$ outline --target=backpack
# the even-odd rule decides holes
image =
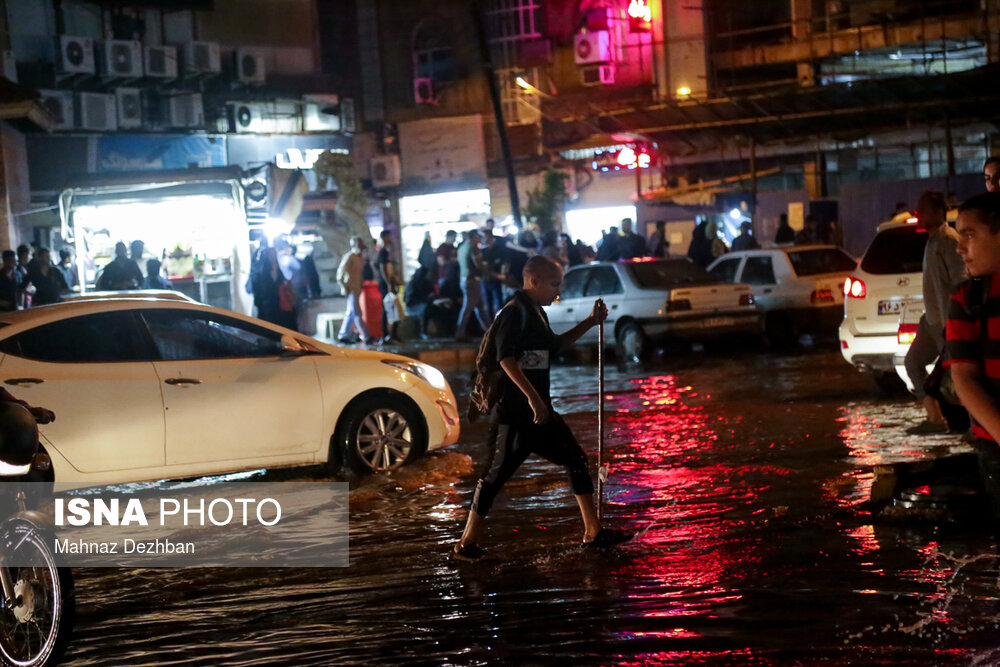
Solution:
[[[499,399],[504,384],[506,373],[498,363],[495,337],[499,316],[499,312],[483,336],[476,357],[472,380],[472,388],[470,394],[470,401],[467,415],[470,422],[476,421],[480,416],[488,415]],[[525,306],[515,296],[500,312],[507,308],[516,307],[521,313],[521,335],[526,327],[528,314]]]

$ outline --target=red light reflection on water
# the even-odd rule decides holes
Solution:
[[[720,447],[719,432],[728,433],[729,422],[739,420],[708,415],[704,404],[707,399],[688,386],[677,386],[674,376],[665,375],[634,380],[638,393],[620,392],[611,404],[609,445],[613,454],[608,494],[616,506],[613,512],[635,526],[645,526],[640,537],[644,546],[624,568],[620,575],[635,582],[629,594],[637,614],[636,627],[621,632],[621,637],[677,639],[700,637],[699,629],[677,625],[681,618],[712,618],[741,599],[741,592],[727,585],[758,564],[757,542],[739,529],[747,527],[760,507],[760,494],[769,487],[758,481],[786,472],[757,464],[740,466],[712,461],[711,450]],[[672,652],[650,655],[648,665],[669,660]],[[735,529],[743,533],[735,540],[732,533]]]

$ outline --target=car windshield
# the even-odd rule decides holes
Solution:
[[[854,271],[857,262],[841,250],[836,248],[812,249],[811,250],[793,251],[787,253],[796,275],[802,277],[829,273]]]
[[[926,230],[910,225],[885,229],[875,237],[861,261],[861,269],[868,273],[879,275],[884,274],[915,273],[922,271],[924,249],[928,236]]]
[[[640,287],[647,288],[670,287],[680,284],[694,284],[717,283],[722,282],[719,278],[710,274],[703,268],[685,259],[629,263],[629,268],[636,282]]]

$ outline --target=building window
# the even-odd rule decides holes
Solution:
[[[414,32],[412,52],[413,56],[414,78],[430,78],[437,82],[451,81],[457,78],[457,72],[452,43],[449,33],[448,25],[441,17],[431,17],[420,22]]]
[[[532,70],[525,71],[517,66],[518,49],[521,42],[541,38],[540,10],[541,0],[490,0],[486,13],[486,28],[490,43],[494,65],[500,88],[505,123],[509,125],[537,123],[540,117],[538,109],[539,101],[518,86],[514,80],[520,75],[533,83],[538,73]]]

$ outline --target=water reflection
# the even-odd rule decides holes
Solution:
[[[556,664],[646,665],[701,664],[996,664],[999,586],[995,542],[983,536],[947,540],[931,531],[874,525],[863,506],[877,464],[962,450],[957,438],[914,440],[901,431],[920,416],[912,400],[882,398],[834,352],[791,356],[719,357],[697,355],[643,371],[608,369],[609,521],[638,530],[638,537],[620,549],[597,553],[578,549],[580,519],[560,468],[530,459],[498,499],[489,523],[486,560],[473,565],[451,562],[447,552],[460,531],[477,474],[486,461],[484,424],[463,426],[462,443],[392,475],[353,481],[351,496],[351,568],[295,571],[187,570],[84,571],[79,573],[80,620],[70,660],[73,665],[187,665]],[[594,368],[560,367],[552,373],[557,405],[587,451],[597,453]]]

